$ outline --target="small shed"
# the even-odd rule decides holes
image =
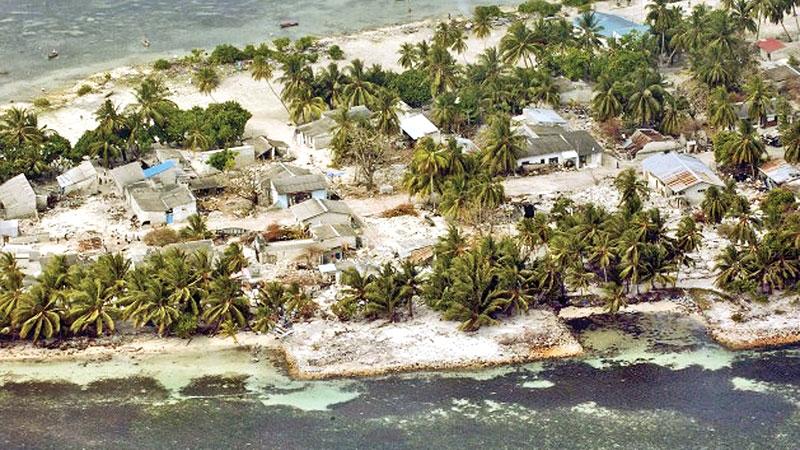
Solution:
[[[98,174],[96,169],[90,161],[83,161],[81,164],[68,170],[57,177],[57,182],[59,186],[59,190],[61,194],[68,194],[72,192],[84,190],[92,190],[97,188],[98,182]]]
[[[145,180],[145,175],[140,163],[138,162],[134,162],[114,168],[110,171],[110,175],[120,193],[124,192],[125,188],[131,185]]]
[[[759,173],[761,178],[764,183],[766,188],[771,189],[781,186],[800,184],[796,183],[800,178],[800,169],[788,163],[782,158],[774,158],[762,164],[759,168]]]
[[[37,209],[37,196],[24,174],[20,174],[0,185],[0,210],[3,218],[10,219],[24,218],[36,215]]]
[[[170,224],[184,221],[190,216],[197,213],[195,198],[187,187],[183,185],[161,186],[155,186],[148,183],[139,183],[128,188],[130,209],[137,218],[140,225]]]
[[[284,209],[303,202],[309,199],[327,199],[327,182],[324,176],[319,174],[307,174],[303,175],[287,175],[270,179],[270,197],[273,203]]]
[[[295,205],[289,208],[296,220],[298,222],[310,227],[326,224],[345,224],[356,228],[357,224],[353,212],[345,202],[333,200],[311,199]]]
[[[641,163],[645,178],[651,188],[656,189],[667,197],[678,196],[682,197],[691,204],[698,204],[703,200],[705,191],[711,186],[723,187],[724,183],[710,168],[694,157],[689,155],[672,152],[664,154],[657,154],[649,157]]]
[[[420,113],[416,113],[400,117],[399,124],[402,131],[410,138],[415,141],[427,136],[432,138],[435,142],[439,142],[441,138],[439,130],[427,117]]]

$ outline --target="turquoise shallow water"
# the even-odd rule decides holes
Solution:
[[[280,36],[294,37],[308,35],[326,36],[455,13],[469,13],[475,5],[485,3],[477,0],[0,0],[0,72],[10,72],[0,76],[0,100],[25,99],[35,95],[41,87],[53,87],[68,80],[129,63],[138,63],[164,56],[183,54],[193,48],[208,47],[227,42],[236,44],[257,43]],[[300,21],[300,26],[284,30],[279,29],[279,22],[288,19]],[[54,48],[60,52],[59,58],[48,61],[47,54]],[[497,0],[493,4],[515,4],[519,1]],[[152,45],[146,49],[140,43],[146,37]]]
[[[195,377],[189,360],[142,360],[125,377],[109,362],[70,368],[39,364],[33,377],[24,376],[25,366],[0,368],[5,383],[0,392],[0,448],[523,448],[628,448],[632,449],[733,448],[796,448],[800,433],[800,351],[791,348],[765,352],[729,353],[707,340],[702,328],[690,320],[669,314],[649,316],[632,315],[613,321],[602,317],[570,323],[590,351],[586,357],[473,372],[413,374],[376,379],[311,382],[292,382],[264,356],[244,351],[194,357]],[[70,381],[46,380],[47,368]]]

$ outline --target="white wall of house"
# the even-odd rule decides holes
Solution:
[[[140,225],[148,224],[153,225],[166,224],[166,214],[162,211],[144,211],[135,200],[132,196],[131,198],[130,207],[132,214],[136,216],[137,220]]]
[[[644,172],[644,177],[647,183],[650,188],[659,192],[662,196],[666,197],[679,196],[685,199],[690,204],[695,205],[701,203],[705,196],[705,192],[711,185],[711,184],[703,182],[697,184],[677,193],[667,186],[659,179],[649,172]]]
[[[98,177],[94,176],[76,183],[65,186],[61,189],[63,194],[68,194],[72,192],[83,191],[96,191],[98,184]]]
[[[196,202],[192,202],[190,203],[173,208],[173,223],[177,223],[187,221],[188,217],[192,215],[197,214]]]
[[[572,159],[577,167],[578,163],[578,159],[566,154],[568,152],[557,152],[534,156],[521,158],[517,160],[518,167],[525,165],[550,164],[557,164],[561,165],[565,164],[568,159]]]

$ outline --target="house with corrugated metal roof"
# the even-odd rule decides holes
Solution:
[[[59,191],[63,194],[84,190],[93,190],[97,188],[99,178],[97,170],[90,161],[85,161],[78,165],[57,176],[57,182],[59,186]]]
[[[559,127],[539,127],[527,125],[516,129],[525,137],[526,143],[522,153],[518,155],[517,162],[518,167],[522,168],[529,165],[566,165],[578,168],[599,166],[602,161],[603,147],[594,138],[591,134],[584,130],[569,131]]]
[[[775,158],[763,163],[759,168],[759,174],[761,179],[764,183],[766,188],[771,189],[781,186],[786,186],[792,188],[800,187],[800,168],[786,162],[784,158]]]
[[[420,113],[410,113],[399,116],[399,126],[403,133],[411,139],[411,140],[416,141],[424,137],[430,137],[434,142],[439,143],[441,140],[441,135],[439,129],[426,117]]]
[[[190,216],[197,213],[196,199],[186,185],[162,185],[144,181],[128,186],[126,190],[130,210],[140,225],[147,225],[170,224],[184,221]]]
[[[333,200],[311,199],[293,206],[289,208],[296,220],[298,222],[310,227],[325,224],[344,224],[358,227],[358,223],[353,212],[345,202]]]
[[[666,197],[679,197],[691,204],[698,204],[703,200],[706,190],[711,186],[723,187],[724,183],[713,170],[697,159],[690,155],[671,152],[650,156],[641,163],[645,179],[650,187]]]
[[[327,191],[328,185],[325,177],[320,174],[295,174],[293,173],[270,179],[270,198],[273,204],[285,209],[310,199],[318,199],[322,200],[327,199]]]

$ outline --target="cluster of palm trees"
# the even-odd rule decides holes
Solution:
[[[410,195],[425,197],[442,215],[457,221],[472,221],[476,223],[484,223],[495,209],[506,200],[501,179],[495,177],[491,165],[487,167],[487,161],[492,161],[498,152],[491,153],[494,147],[486,147],[481,154],[465,153],[455,139],[448,139],[445,143],[437,144],[427,136],[417,142],[412,160],[407,169],[404,179],[404,184]]]
[[[169,97],[171,93],[161,77],[146,77],[134,90],[135,101],[122,111],[110,100],[105,100],[94,114],[98,124],[96,128],[85,133],[76,144],[75,153],[101,159],[107,168],[116,160],[126,161],[138,158],[157,141],[175,143],[194,150],[203,150],[233,144],[242,138],[245,123],[252,116],[235,101],[209,105],[208,109],[196,108],[186,111],[181,110]]]
[[[246,327],[259,332],[267,332],[280,322],[309,317],[317,310],[316,305],[298,284],[265,283],[250,291],[255,300],[249,297],[239,273],[247,263],[239,244],[230,244],[218,258],[203,249],[190,254],[176,248],[153,254],[135,268],[120,254],[106,254],[89,263],[70,263],[66,256],[52,256],[31,287],[26,287],[25,277],[14,256],[6,253],[0,255],[0,334],[36,341],[70,336],[114,334],[118,320],[126,320],[138,327],[151,327],[161,336],[172,334],[184,337],[200,332],[232,334]]]
[[[20,173],[24,173],[27,177],[32,178],[46,176],[59,169],[59,162],[63,159],[65,163],[72,157],[70,142],[53,131],[39,125],[37,116],[34,112],[22,108],[12,107],[3,112],[0,116],[0,183]]]
[[[720,231],[729,238],[730,244],[720,252],[716,259],[717,274],[715,284],[721,289],[735,294],[770,295],[774,290],[790,289],[795,287],[800,279],[800,215],[794,195],[789,190],[777,189],[770,192],[761,204],[761,210],[765,213],[764,220],[752,211],[747,199],[726,199],[726,195],[710,195],[703,206],[706,211],[714,209],[714,218],[725,217],[729,220],[719,227]],[[713,215],[707,211],[706,216]]]
[[[356,320],[363,318],[371,320],[382,319],[392,322],[397,322],[404,317],[409,318],[413,317],[414,306],[413,301],[419,294],[421,277],[417,266],[408,259],[400,264],[399,269],[387,262],[377,273],[362,274],[353,267],[342,273],[342,294],[338,301],[332,305],[332,311],[341,321]]]

